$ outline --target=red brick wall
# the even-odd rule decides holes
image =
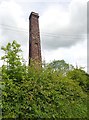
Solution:
[[[34,60],[38,62],[38,61],[41,62],[41,52],[40,39],[39,24],[39,15],[36,13],[32,12],[30,15],[29,20],[29,65],[30,63],[30,59]]]

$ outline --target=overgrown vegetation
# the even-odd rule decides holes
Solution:
[[[53,61],[53,62],[49,64],[44,66],[43,68],[37,69],[36,68],[33,64],[31,66],[27,66],[22,62],[22,58],[19,53],[21,52],[20,45],[15,41],[12,42],[14,43],[8,43],[6,47],[2,47],[2,50],[4,50],[5,54],[2,58],[5,64],[0,68],[1,73],[0,73],[2,77],[1,77],[0,81],[2,93],[2,98],[1,102],[2,102],[1,106],[2,110],[2,118],[18,118],[22,120],[24,119],[33,118],[39,119],[43,118],[47,119],[50,118],[54,118],[55,120],[61,118],[87,118],[87,95],[89,88],[88,79],[89,81],[89,76],[86,72],[81,69],[75,68],[71,65],[67,64],[64,60],[58,61]]]

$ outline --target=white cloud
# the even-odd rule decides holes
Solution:
[[[41,32],[50,33],[49,37],[46,35],[42,37],[43,41],[42,40],[44,49],[56,49],[60,47],[68,47],[72,46],[80,41],[82,41],[83,40],[87,30],[86,27],[87,29],[87,11],[85,2],[78,1],[78,2],[75,0],[73,0],[69,5],[68,9],[65,12],[65,9],[62,5],[62,7],[58,5],[55,6],[55,5],[48,8],[43,15],[43,16],[40,17],[40,22]],[[56,37],[53,37],[54,36]]]
[[[71,64],[75,66],[78,65],[80,67],[85,67],[86,72],[87,70],[87,42],[85,39],[84,41],[79,43],[76,45],[69,48],[64,48],[66,49],[62,48],[57,49],[59,50],[48,51],[44,50],[42,54],[43,54],[43,60],[47,61],[45,62],[50,62],[54,60],[60,60],[64,59],[66,62]]]
[[[44,60],[44,57],[47,62],[51,61],[55,59],[63,59],[74,65],[76,64],[85,66],[86,64],[86,49],[87,49],[85,44],[86,30],[86,4],[85,0],[70,0],[64,1],[66,0],[53,1],[55,0],[49,1],[42,0],[38,1],[20,0],[3,0],[5,1],[0,1],[0,24],[4,24],[2,25],[0,25],[0,36],[1,40],[0,47],[3,45],[7,45],[5,44],[14,40],[14,39],[22,45],[22,49],[24,52],[24,57],[27,61],[28,59],[28,44],[29,40],[28,35],[28,18],[31,11],[34,11],[39,13],[40,15],[40,30],[41,34],[42,50],[42,55]],[[3,26],[5,25],[6,25],[15,26],[13,27]],[[4,53],[0,52],[0,56]],[[25,32],[22,32],[24,27],[24,29],[27,29],[23,31]],[[47,33],[51,33],[52,34],[47,34]],[[17,27],[19,28],[14,28]],[[23,29],[18,29],[21,28]],[[1,61],[0,63],[1,65]]]
[[[8,1],[10,2],[4,1],[0,4],[0,30],[1,42],[0,47],[3,46],[4,46],[9,42],[13,42],[11,41],[15,40],[22,45],[22,50],[24,51],[24,55],[26,59],[27,57],[27,53],[26,55],[27,51],[26,53],[27,49],[28,37],[28,33],[25,32],[27,31],[23,29],[27,29],[28,32],[28,21],[25,21],[23,12],[20,6],[13,1]],[[3,53],[1,52],[0,51],[0,56],[2,56],[1,54]]]

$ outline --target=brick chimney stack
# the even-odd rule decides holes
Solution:
[[[41,63],[41,52],[40,39],[39,24],[39,17],[38,13],[32,12],[31,13],[29,17],[29,64],[30,66],[31,59],[36,61],[37,62]]]

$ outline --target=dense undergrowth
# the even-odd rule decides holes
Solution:
[[[72,66],[68,64],[63,60],[59,61],[54,61],[50,64],[46,64],[42,67],[36,68],[33,62],[30,66],[26,66],[22,61],[23,60],[19,53],[21,52],[20,47],[20,45],[15,41],[12,42],[14,43],[8,43],[7,47],[2,47],[2,50],[4,50],[5,54],[2,58],[3,62],[4,60],[4,64],[0,69],[0,82],[2,94],[1,104],[2,112],[2,118],[11,118],[28,119],[28,118],[32,119],[34,118],[39,119],[46,118],[44,119],[52,118],[56,119],[63,118],[87,118],[87,95],[89,87],[88,81],[89,79],[89,75],[83,70],[79,68],[75,68]]]

